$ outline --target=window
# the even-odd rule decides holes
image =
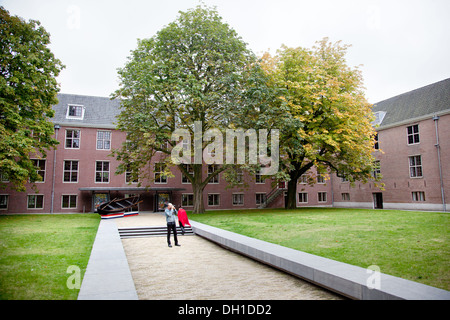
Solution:
[[[308,176],[304,174],[298,179],[298,183],[301,184],[307,184],[308,182]]]
[[[327,200],[327,193],[325,192],[318,192],[318,202],[326,202]]]
[[[407,129],[408,144],[416,144],[420,142],[419,137],[419,125],[415,125],[411,126],[408,126]]]
[[[244,203],[244,194],[232,194],[232,199],[233,205],[243,205]]]
[[[34,165],[37,169],[37,173],[41,176],[42,179],[43,180],[38,182],[45,182],[46,161],[45,159],[32,159]]]
[[[242,169],[237,169],[237,183],[242,184],[243,184],[243,174],[244,174]]]
[[[97,131],[97,150],[110,150],[111,146],[111,132],[109,131]]]
[[[374,161],[373,165],[373,169],[372,176],[376,179],[380,177],[381,173],[381,166],[380,161]]]
[[[66,118],[69,119],[83,120],[84,116],[84,107],[81,105],[69,105],[67,111]]]
[[[257,174],[256,172],[255,178],[255,182],[258,184],[263,184],[265,183],[265,179],[263,179],[261,174],[260,173],[260,169]]]
[[[218,165],[208,165],[208,176],[212,174],[218,170]],[[209,184],[218,184],[219,182],[219,174],[218,174],[212,178],[209,182]]]
[[[0,210],[8,209],[9,195],[0,195]]]
[[[410,156],[409,158],[410,176],[411,178],[415,178],[422,177],[423,176],[421,159],[421,155],[416,155],[418,156]]]
[[[322,184],[326,183],[325,182],[324,176],[320,174],[318,174],[317,177],[317,183]]]
[[[80,147],[80,130],[71,129],[67,129],[69,130],[66,130],[66,137],[65,148],[70,149],[79,149]]]
[[[183,165],[188,173],[192,175],[194,174],[193,167],[192,165],[188,164],[183,164]],[[187,176],[182,173],[182,183],[185,184],[190,184],[190,181]]]
[[[133,179],[133,175],[131,171],[130,165],[128,163],[127,168],[125,172],[125,177],[126,183],[131,183],[135,184],[138,183],[138,179]]]
[[[208,205],[211,206],[219,206],[220,204],[220,194],[208,194]]]
[[[350,194],[348,193],[343,193],[341,194],[342,200],[343,201],[350,201]]]
[[[193,194],[182,194],[182,206],[184,207],[193,206]]]
[[[109,162],[107,161],[96,161],[96,169],[95,173],[96,175],[95,182],[104,183],[109,183]]]
[[[379,150],[379,137],[377,132],[374,138],[374,148],[375,150]]]
[[[256,193],[255,195],[255,199],[256,205],[260,205],[266,203],[266,193]]]
[[[164,172],[165,164],[161,163],[155,163],[155,167],[154,172],[155,183],[167,183],[167,177],[163,174]]]
[[[422,202],[425,201],[425,194],[424,192],[416,191],[417,192],[412,192],[412,200],[414,201],[418,201]]]
[[[299,203],[308,203],[308,193],[304,192],[300,193],[298,193],[299,201],[298,199]]]
[[[78,182],[78,162],[79,161],[69,160],[64,161],[63,181],[66,182]]]
[[[75,209],[77,206],[77,195],[63,195],[62,198],[62,208],[65,209]]]
[[[44,197],[43,195],[28,195],[27,208],[30,209],[43,209]]]
[[[9,179],[7,174],[3,172],[0,171],[0,182],[9,182]]]

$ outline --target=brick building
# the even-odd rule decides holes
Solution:
[[[35,159],[36,166],[44,181],[37,183],[38,194],[28,186],[26,192],[17,192],[7,188],[0,191],[0,213],[53,213],[92,212],[101,201],[138,193],[143,201],[138,208],[143,211],[155,211],[160,209],[165,199],[178,205],[182,203],[189,210],[193,202],[192,187],[179,170],[173,170],[174,178],[163,178],[158,173],[158,158],[154,159],[149,168],[157,179],[146,189],[137,185],[127,174],[114,175],[119,162],[110,156],[111,150],[119,148],[126,139],[126,133],[115,129],[115,119],[119,112],[119,102],[108,98],[65,94],[58,94],[59,103],[54,107],[55,116],[52,120],[55,126],[55,137],[60,143],[56,150],[49,150],[45,159]],[[433,210],[445,210],[445,200],[450,201],[450,90],[450,78],[442,81],[375,104],[373,110],[377,116],[378,141],[375,152],[377,160],[373,174],[382,174],[385,190],[376,189],[372,181],[366,184],[358,182],[353,186],[334,175],[327,177],[315,175],[316,184],[310,187],[300,178],[297,189],[297,206],[322,206]],[[204,209],[226,209],[257,208],[265,204],[270,207],[283,207],[285,202],[283,186],[274,186],[271,180],[244,173],[242,178],[249,187],[226,189],[227,184],[221,174],[207,185],[204,191]],[[8,183],[7,177],[1,176],[2,183]],[[204,175],[213,168],[204,167]]]
[[[445,211],[449,207],[450,199],[450,78],[442,81],[423,87],[377,103],[372,107],[377,118],[375,122],[377,126],[378,140],[375,146],[376,163],[373,175],[382,174],[385,191],[375,188],[373,183],[362,184],[358,182],[352,187],[340,178],[333,177],[334,201],[333,205],[337,207],[356,207]]]

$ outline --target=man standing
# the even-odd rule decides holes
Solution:
[[[175,215],[177,215],[177,212],[174,206],[173,206],[170,202],[165,210],[165,213],[167,225],[167,239],[168,245],[171,249],[172,246],[170,240],[170,236],[171,230],[173,230],[174,236],[175,246],[180,246],[178,243],[176,227],[175,220]]]

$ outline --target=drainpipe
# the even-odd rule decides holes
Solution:
[[[54,212],[54,195],[55,185],[56,167],[56,146],[54,147],[54,151],[53,158],[54,156],[53,163],[52,184],[51,199],[51,212],[49,213],[53,214]],[[58,137],[58,132],[60,128],[60,126],[59,124],[55,124],[54,126],[55,132],[55,138],[57,141]]]
[[[438,128],[438,124],[439,116],[435,115],[432,119],[434,120],[436,133],[436,142],[435,146],[437,149],[438,163],[440,179],[441,195],[443,207],[443,211],[446,212],[446,207],[445,196],[443,179],[442,170],[441,160],[440,151],[439,137]]]

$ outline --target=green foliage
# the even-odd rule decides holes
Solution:
[[[312,49],[283,47],[274,58],[266,53],[262,59],[263,67],[278,92],[277,98],[271,106],[278,110],[282,105],[287,112],[276,118],[278,126],[281,130],[280,154],[282,155],[283,169],[289,176],[288,191],[288,208],[296,208],[296,187],[298,178],[307,173],[312,179],[308,170],[314,166],[322,174],[327,174],[331,171],[351,181],[359,180],[365,182],[372,178],[374,129],[370,123],[373,117],[371,107],[364,97],[361,74],[357,67],[353,69],[346,65],[345,56],[348,46],[344,46],[339,43],[330,43],[326,37]]]
[[[128,133],[127,144],[120,150],[114,150],[117,159],[122,161],[122,165],[117,169],[119,174],[128,169],[136,177],[150,182],[153,178],[150,170],[145,170],[158,150],[158,161],[167,163],[165,175],[170,175],[170,166],[174,165],[169,156],[172,148],[177,142],[170,140],[172,132],[177,128],[188,129],[193,138],[194,132],[194,121],[202,121],[202,133],[211,128],[217,128],[224,131],[229,128],[233,118],[239,113],[239,101],[247,83],[245,78],[246,68],[255,58],[235,31],[225,23],[215,10],[200,6],[185,12],[181,12],[178,18],[160,31],[152,38],[139,40],[137,49],[133,50],[125,66],[119,69],[120,87],[113,96],[122,98],[121,106],[122,110],[118,120],[118,128]],[[210,179],[228,167],[222,166],[208,177],[202,178],[202,164],[193,164],[193,175],[181,165],[178,166],[191,182],[194,189],[203,189]],[[202,205],[198,212],[204,211],[200,193],[194,191],[194,202]],[[202,149],[208,144],[204,141]]]
[[[31,20],[27,22],[16,16],[10,16],[9,12],[0,7],[0,135],[0,171],[12,184],[15,188],[21,191],[25,190],[25,184],[28,180],[32,182],[41,180],[30,158],[45,157],[46,151],[58,143],[52,136],[54,132],[53,125],[49,120],[54,114],[51,106],[57,103],[56,95],[59,90],[55,79],[64,66],[54,56],[48,47],[50,36],[38,21]],[[6,186],[0,182],[0,187]]]

